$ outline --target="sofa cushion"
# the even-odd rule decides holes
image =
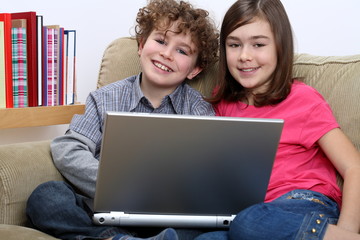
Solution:
[[[294,64],[294,76],[299,77],[303,77],[303,81],[318,90],[324,97],[330,105],[336,118],[345,134],[350,138],[357,148],[360,150],[360,129],[359,125],[360,121],[360,104],[358,103],[360,95],[360,55],[344,56],[333,56],[329,57],[321,56],[315,56],[307,54],[300,54],[296,56]]]
[[[0,224],[4,224],[27,225],[27,219],[25,213],[26,202],[29,196],[36,187],[41,183],[52,180],[63,180],[61,175],[54,166],[51,156],[50,151],[49,141],[42,141],[38,142],[33,142],[4,145],[0,145]]]

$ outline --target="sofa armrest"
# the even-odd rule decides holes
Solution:
[[[63,180],[63,178],[54,165],[52,159],[50,151],[50,141],[40,141],[38,142],[33,142],[4,145],[0,145],[0,224],[27,225],[27,220],[25,212],[26,203],[29,196],[38,185],[44,182],[52,180]]]
[[[30,228],[19,226],[12,225],[0,224],[0,239],[13,240],[58,240],[58,239],[51,236],[38,230],[37,230]]]

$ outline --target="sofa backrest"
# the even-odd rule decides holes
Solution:
[[[304,82],[317,89],[324,97],[328,102],[332,108],[335,116],[344,132],[352,141],[360,151],[360,104],[357,103],[360,97],[360,55],[337,57],[327,57],[315,56],[307,54],[297,54],[294,63],[294,76],[298,77],[302,77]],[[101,87],[112,82],[123,79],[134,74],[138,74],[141,70],[137,50],[137,43],[135,39],[125,37],[114,40],[106,49],[104,53],[100,68],[97,87]],[[218,64],[217,64],[206,71],[202,72],[197,78],[188,82],[192,86],[198,90],[205,96],[209,96],[216,82]]]
[[[315,56],[307,54],[300,54],[296,56],[294,64],[294,76],[299,77],[303,77],[304,82],[318,90],[330,105],[337,120],[345,134],[350,138],[359,151],[360,149],[360,104],[358,103],[360,99],[360,55],[344,56],[333,56],[329,57],[323,56]]]

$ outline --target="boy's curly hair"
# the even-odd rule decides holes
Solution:
[[[166,30],[173,22],[179,20],[180,24],[178,25],[179,33],[188,32],[191,36],[192,40],[198,49],[198,53],[197,66],[205,69],[217,60],[218,56],[219,33],[213,22],[210,18],[208,12],[199,8],[195,8],[189,3],[182,1],[178,2],[174,0],[150,0],[147,6],[139,9],[136,20],[137,23],[135,27],[136,38],[139,44],[142,41],[146,41],[151,32],[156,29],[162,29]]]

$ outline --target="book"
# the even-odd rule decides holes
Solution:
[[[53,106],[57,105],[57,91],[58,71],[57,67],[58,63],[58,27],[54,26],[50,27],[48,27],[48,31],[49,35],[48,36],[50,41],[47,42],[51,45],[49,46],[48,59],[49,59],[48,64],[49,71],[48,72],[48,106]]]
[[[42,35],[42,40],[41,38],[42,44],[41,43],[42,47],[42,81],[41,83],[42,87],[42,95],[41,93],[42,99],[42,106],[47,106],[47,66],[48,62],[47,60],[48,42],[48,35],[46,26],[43,26]]]
[[[5,60],[4,47],[5,49],[4,42],[4,22],[0,21],[0,108],[6,108],[6,94],[5,75]]]
[[[66,101],[65,103],[66,105],[75,104],[76,100],[76,31],[74,30],[66,30],[64,31],[65,39],[65,68],[64,66],[65,72],[65,92],[66,90],[65,97]]]
[[[7,13],[0,13],[0,22],[2,22],[4,27],[3,26],[4,32],[3,31],[4,37],[4,47],[3,51],[4,57],[5,81],[5,87],[6,107],[8,108],[12,108],[13,106],[13,95],[12,90],[13,92],[12,79],[12,56],[11,35],[11,14]]]
[[[4,22],[0,22],[0,108],[6,108],[6,102],[5,77],[5,57],[4,50],[5,46],[4,39]]]
[[[38,93],[37,100],[38,106],[42,106],[43,105],[42,100],[42,76],[43,72],[42,68],[43,58],[43,54],[42,50],[43,50],[42,46],[43,40],[42,42],[43,34],[43,17],[42,15],[38,15],[36,16],[37,22],[36,20],[37,25],[37,29],[36,30],[37,36],[36,40],[37,44],[37,95]]]
[[[59,51],[58,78],[58,104],[60,105],[64,105],[65,100],[64,87],[64,45],[64,28],[60,28],[59,31]]]
[[[38,106],[38,83],[37,54],[38,54],[37,47],[37,21],[36,12],[31,11],[25,12],[11,13],[11,19],[26,19],[26,24],[27,46],[26,45],[27,53],[27,64],[28,76],[27,80],[28,84],[28,106]]]
[[[46,26],[47,30],[47,36],[48,40],[47,45],[48,45],[47,54],[47,69],[48,67],[47,76],[47,106],[51,106],[60,105],[63,101],[61,96],[62,92],[61,88],[63,84],[62,73],[63,63],[63,58],[62,56],[63,52],[61,44],[63,40],[63,36],[62,35],[64,31],[59,25],[49,25],[51,26]]]
[[[54,70],[55,61],[54,57],[55,53],[55,29],[44,26],[43,29],[44,34],[43,49],[43,99],[42,101],[44,106],[51,106],[55,105],[53,96],[54,88],[55,68]]]
[[[27,24],[27,19],[16,19],[12,21],[12,30],[11,28],[12,36],[12,62],[13,78],[12,76],[13,82],[13,100],[14,108],[28,107],[28,84],[27,77],[28,79],[27,70],[27,32],[26,28]]]

